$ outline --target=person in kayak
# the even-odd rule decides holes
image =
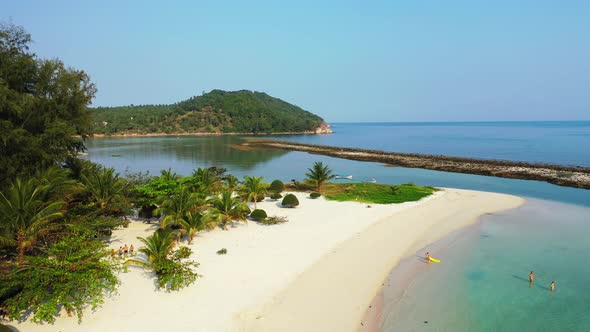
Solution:
[[[430,262],[430,255],[428,251],[425,256],[426,262]]]

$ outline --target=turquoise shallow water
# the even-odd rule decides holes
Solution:
[[[389,286],[384,289],[385,304],[381,331],[590,331],[590,267],[587,256],[590,250],[590,241],[586,238],[590,232],[590,208],[539,200],[529,200],[520,208],[495,215],[484,216],[479,224],[424,249],[430,251],[432,255],[442,260],[441,264],[425,264],[418,257],[422,252],[402,263],[399,269],[394,270],[388,279]],[[527,278],[531,269],[536,275],[535,284],[531,288]],[[551,293],[548,287],[552,280],[556,281],[556,291]]]

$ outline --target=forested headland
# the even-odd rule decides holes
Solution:
[[[113,107],[98,107],[94,109],[93,120],[93,133],[107,135],[144,134],[218,134],[241,133],[266,134],[275,133],[322,133],[327,132],[327,126],[322,118],[280,99],[272,97],[262,92],[256,92],[244,90],[238,91],[232,91],[212,90],[212,91],[174,104],[164,105],[136,105]]]

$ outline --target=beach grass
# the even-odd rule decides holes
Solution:
[[[327,183],[322,188],[323,193],[327,200],[342,201],[355,201],[367,203],[384,204],[392,204],[413,201],[418,201],[438,190],[433,187],[425,187],[412,184],[391,185],[368,183],[349,183],[345,184]]]

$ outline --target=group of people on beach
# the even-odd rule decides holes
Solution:
[[[533,271],[532,270],[529,274],[529,281],[530,287],[532,287],[534,283],[535,275]],[[555,281],[552,281],[549,287],[549,289],[552,293],[555,289]]]
[[[126,243],[124,246],[120,246],[117,252],[113,248],[111,251],[111,257],[114,258],[116,253],[118,256],[118,258],[122,258],[124,254],[126,257],[129,253],[129,255],[133,255],[135,249],[132,243],[129,248]]]

